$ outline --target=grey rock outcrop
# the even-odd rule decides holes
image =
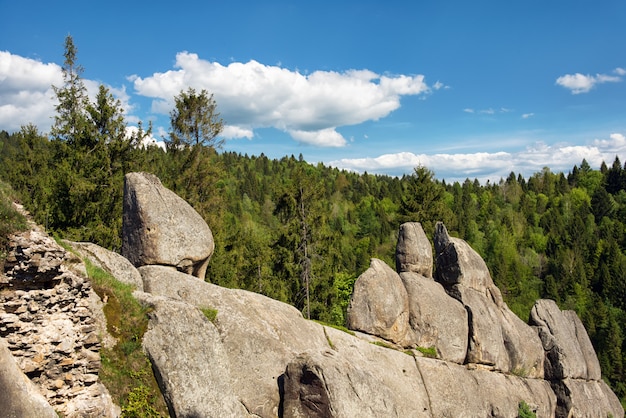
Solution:
[[[143,284],[141,276],[135,267],[130,263],[128,259],[121,255],[92,243],[84,242],[78,242],[64,241],[68,244],[82,257],[88,259],[96,266],[109,273],[121,282],[132,286],[138,290],[142,290]]]
[[[487,365],[504,372],[511,372],[535,378],[542,378],[544,371],[544,355],[541,341],[535,331],[513,314],[503,300],[500,291],[494,284],[484,260],[464,241],[449,236],[443,223],[437,223],[434,237],[437,269],[435,273],[436,280],[442,283],[447,292],[462,303],[468,312],[469,326],[469,343],[467,355],[467,362]]]
[[[21,370],[38,389],[52,408],[67,417],[118,417],[122,411],[113,402],[107,390],[99,381],[101,337],[104,324],[99,321],[98,311],[102,315],[102,303],[83,274],[84,267],[79,259],[66,251],[37,226],[28,231],[11,237],[11,245],[5,266],[5,274],[0,284],[0,336],[4,338],[11,353]]]
[[[406,272],[399,274],[407,292],[409,304],[409,322],[410,328],[407,339],[407,345],[427,348],[434,347],[441,359],[461,364],[465,362],[467,352],[469,331],[467,313],[463,305],[448,295],[441,284],[433,280],[412,272]]]
[[[398,273],[409,272],[413,272],[428,278],[432,278],[433,266],[433,260],[431,244],[419,222],[408,222],[400,225],[398,240],[396,248],[396,270]]]
[[[379,336],[395,343],[403,343],[409,327],[409,309],[407,292],[399,275],[381,260],[372,259],[369,268],[357,278],[347,312],[347,322],[348,328]]]
[[[545,371],[545,378],[551,380],[560,380],[568,378],[590,380],[600,380],[601,376],[598,358],[581,321],[573,311],[561,311],[553,300],[542,299],[537,301],[531,311],[530,323],[535,326],[540,337],[546,354]]]
[[[199,214],[186,202],[170,190],[164,187],[156,176],[146,173],[130,173],[125,176],[123,208],[123,235],[122,254],[136,267],[147,265],[171,265],[184,272],[204,279],[208,263],[215,246],[211,230]]]
[[[154,297],[164,297],[186,303],[201,309],[208,308],[217,310],[217,316],[213,324],[219,333],[219,338],[212,334],[193,334],[211,348],[214,343],[208,340],[218,338],[223,348],[222,352],[227,354],[233,394],[251,415],[262,417],[277,417],[280,402],[279,379],[288,363],[299,354],[313,347],[330,347],[324,332],[324,327],[312,321],[305,320],[300,311],[291,306],[252,292],[236,289],[227,289],[195,279],[172,268],[160,266],[146,266],[138,268],[144,280],[145,293],[136,292],[137,298],[148,305],[155,306]],[[169,371],[161,369],[159,373],[164,376],[171,373],[180,373],[173,366]],[[222,396],[232,396],[225,392]]]
[[[37,388],[26,376],[19,367],[8,348],[6,343],[3,338],[0,338],[0,408],[3,417],[10,418],[35,417],[48,418],[58,418],[57,414]]]
[[[624,416],[624,410],[619,400],[603,380],[593,381],[589,381],[570,378],[552,382],[552,388],[558,398],[556,414],[557,417],[586,417],[590,418],[601,417],[620,417]]]
[[[157,378],[172,417],[245,417],[249,414],[235,396],[229,371],[230,365],[216,328],[203,314],[200,310],[192,305],[169,299],[157,300],[150,315],[150,327],[144,336],[143,345],[157,373]]]

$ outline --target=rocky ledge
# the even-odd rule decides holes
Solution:
[[[131,265],[108,251],[84,244],[75,244],[86,256],[119,279],[136,286],[135,298],[151,308],[149,328],[142,341],[172,417],[447,417],[468,416],[487,417],[517,417],[522,401],[540,417],[624,417],[624,409],[601,378],[597,358],[580,320],[572,311],[561,311],[552,300],[539,300],[533,309],[529,325],[510,312],[481,257],[463,241],[450,236],[440,223],[433,238],[435,254],[419,223],[407,223],[400,227],[395,270],[376,258],[356,282],[349,309],[347,332],[304,319],[301,313],[293,307],[252,292],[222,288],[194,277],[204,269],[213,247],[213,240],[186,256],[177,245],[170,255],[162,242],[187,242],[176,227],[173,236],[157,224],[146,222],[146,233],[159,232],[161,242],[139,243],[136,225],[126,225],[124,254],[139,254],[147,248],[160,248],[156,263],[148,257],[135,257]],[[180,199],[163,199],[169,192],[152,176],[136,173],[126,177],[125,198],[136,200],[124,208],[149,207],[151,202],[159,199],[168,215],[190,211]],[[71,312],[73,324],[91,325],[80,318],[87,285],[59,270],[59,279],[36,291],[45,292],[57,281],[65,293],[76,283],[73,304],[55,299],[56,313]],[[4,340],[28,341],[25,347],[12,349],[34,352],[29,341],[12,325],[18,310],[30,310],[30,305],[15,304],[2,314],[11,320],[2,325]],[[74,342],[82,342],[91,330],[79,327]],[[74,377],[78,387],[90,387],[89,378]],[[97,344],[84,343],[76,352],[93,351]],[[27,398],[34,408],[42,405],[36,393]],[[54,398],[40,382],[37,386],[50,402]],[[58,358],[81,362],[60,349]],[[205,229],[192,224],[188,236]],[[51,345],[53,351],[63,344],[57,340]],[[125,213],[125,222],[139,217]],[[27,292],[16,288],[8,292]],[[62,363],[55,369],[64,371]]]

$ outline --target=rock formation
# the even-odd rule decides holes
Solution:
[[[624,417],[624,410],[616,397],[600,378],[598,362],[583,325],[573,312],[561,312],[553,301],[538,301],[532,311],[532,326],[524,323],[507,308],[482,258],[463,241],[449,236],[441,223],[434,238],[436,269],[432,275],[433,256],[419,222],[402,225],[398,241],[396,272],[380,260],[373,259],[370,268],[358,278],[350,304],[348,325],[357,331],[346,332],[308,320],[296,308],[252,292],[223,288],[193,277],[189,272],[202,277],[214,242],[193,244],[210,251],[185,250],[189,233],[166,235],[174,212],[180,224],[194,225],[197,231],[209,230],[199,225],[194,211],[191,224],[180,218],[182,212],[165,204],[162,217],[146,212],[155,198],[157,208],[170,193],[154,177],[143,174],[127,175],[125,213],[125,253],[138,268],[106,255],[106,250],[81,247],[84,255],[115,275],[123,273],[125,281],[137,282],[134,297],[151,308],[149,326],[142,342],[172,417],[433,417],[477,416],[482,417],[516,417],[522,400],[540,417]],[[70,353],[66,343],[55,339],[47,349],[60,363],[51,363],[52,370],[66,371],[67,363],[87,365],[83,359],[72,355],[92,351],[99,343],[88,337],[93,330],[83,298],[89,283],[62,270],[63,262],[41,262],[41,254],[23,249],[21,262],[11,261],[33,276],[31,280],[12,273],[3,282],[25,303],[6,299],[0,329],[22,370],[31,364],[19,358],[20,352],[35,351],[30,345],[42,344],[22,334],[14,332],[24,311],[32,315],[44,310],[31,302],[47,296],[46,310],[60,314],[66,306],[81,328],[64,332],[67,340],[84,345]],[[73,373],[70,379],[80,388],[97,387],[90,371],[83,377]],[[54,404],[56,398],[46,382],[41,390],[48,402]],[[54,374],[53,383],[69,384],[64,375]],[[25,397],[36,408],[42,401],[35,395]],[[47,371],[28,375],[38,388],[37,376],[48,375]],[[74,305],[62,298],[64,294],[71,294]],[[0,343],[0,367],[4,367],[2,347]],[[425,357],[429,348],[436,358]],[[170,252],[176,256],[152,256]]]
[[[130,173],[125,176],[123,208],[123,236],[122,253],[134,266],[151,265],[169,265],[204,280],[209,260],[214,250],[214,243],[211,230],[198,213],[187,203],[173,192],[163,186],[156,176],[146,173]]]
[[[102,321],[102,304],[84,275],[81,261],[67,252],[45,233],[33,225],[30,231],[11,237],[12,244],[6,260],[5,273],[0,276],[0,346],[7,348],[23,375],[9,379],[3,374],[1,393],[9,393],[16,388],[8,383],[18,384],[27,391],[15,398],[11,397],[11,402],[28,407],[40,407],[42,398],[47,402],[48,408],[42,407],[36,414],[13,409],[14,416],[47,416],[49,410],[57,411],[66,417],[117,417],[121,411],[114,405],[108,392],[99,380],[101,336],[107,326]],[[9,405],[3,400],[0,407],[5,408]]]
[[[370,267],[366,272],[361,275],[355,285],[350,304],[347,311],[347,324],[350,329],[361,331],[379,336],[395,343],[402,343],[408,330],[409,320],[408,297],[407,292],[398,274],[382,261],[377,259],[372,259]]]

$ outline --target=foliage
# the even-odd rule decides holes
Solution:
[[[217,137],[223,128],[223,121],[219,116],[213,95],[204,90],[197,94],[195,90],[191,87],[186,91],[181,91],[175,98],[175,107],[170,114],[171,128],[169,141],[167,143],[168,148],[171,152],[181,148],[187,148],[197,146],[208,146],[216,148],[220,148],[224,140],[218,140]]]
[[[0,181],[0,271],[3,271],[4,262],[6,255],[6,250],[8,243],[8,238],[9,234],[19,231],[25,230],[27,228],[26,219],[13,207],[12,202],[15,198],[14,193],[8,184]]]
[[[428,347],[419,347],[419,346],[415,348],[420,352],[426,357],[431,358],[437,358],[438,356],[436,348],[434,346]]]
[[[518,411],[518,417],[521,418],[536,418],[536,414],[532,410],[528,404],[523,400],[519,402]]]
[[[85,98],[73,40],[67,38],[63,86],[55,88],[60,103],[50,139],[30,124],[13,133],[0,131],[0,179],[10,184],[37,222],[53,233],[78,241],[87,240],[115,250],[120,249],[123,178],[128,171],[150,171],[195,208],[210,225],[217,244],[205,279],[222,286],[254,291],[295,306],[307,317],[343,327],[355,280],[368,267],[373,256],[395,266],[395,248],[400,222],[419,221],[431,238],[436,221],[443,221],[451,235],[466,240],[484,259],[508,306],[526,322],[536,298],[553,298],[562,309],[572,309],[580,316],[598,353],[603,376],[621,399],[626,400],[626,169],[618,158],[610,165],[594,169],[584,160],[568,173],[552,173],[547,167],[527,178],[513,172],[500,182],[482,184],[477,180],[451,183],[439,182],[427,167],[416,167],[414,173],[399,178],[350,172],[308,163],[301,156],[276,159],[220,151],[218,135],[222,122],[209,92],[182,91],[173,111],[169,150],[139,146],[149,129],[128,138],[121,105],[102,85],[93,104]],[[209,124],[206,131],[195,130],[194,121]],[[201,117],[190,110],[205,108]],[[133,348],[132,338],[126,343],[129,353]],[[0,226],[13,223],[0,219]]]
[[[202,308],[200,309],[203,314],[210,322],[214,323],[216,320],[218,312],[217,309],[206,307],[207,308]]]
[[[88,275],[95,291],[105,303],[104,310],[107,321],[107,329],[110,334],[117,339],[117,344],[112,348],[102,348],[101,353],[102,367],[100,371],[100,377],[117,404],[121,405],[125,417],[153,417],[168,416],[167,409],[153,374],[150,362],[142,350],[141,342],[147,327],[148,320],[147,315],[148,311],[137,302],[132,295],[133,287],[120,282],[103,270],[93,265],[89,260],[85,260]]]

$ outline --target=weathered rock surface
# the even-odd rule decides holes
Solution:
[[[6,343],[3,338],[0,338],[0,408],[3,417],[10,418],[35,417],[48,418],[58,418],[57,414],[37,388],[24,374],[17,364],[8,348]]]
[[[235,396],[230,375],[230,365],[218,332],[215,327],[203,314],[200,310],[192,305],[169,299],[164,299],[154,302],[154,309],[150,314],[150,326],[143,339],[143,345],[157,373],[157,378],[171,415],[175,417],[245,417],[249,414]]]
[[[558,381],[553,381],[552,387],[558,399],[556,417],[583,417],[587,418],[604,417],[620,417],[624,416],[624,410],[619,400],[603,380],[593,381],[589,381],[574,379],[566,379]]]
[[[125,176],[123,210],[123,237],[122,254],[136,267],[147,265],[171,265],[184,272],[204,279],[209,260],[214,250],[214,242],[211,230],[199,214],[186,202],[170,190],[164,187],[156,176],[146,173],[130,173]]]
[[[379,417],[453,417],[471,416],[482,417],[517,417],[519,403],[523,400],[534,407],[538,417],[553,417],[557,406],[556,398],[547,381],[536,379],[528,379],[480,370],[470,370],[463,366],[438,360],[412,356],[402,352],[369,344],[338,331],[329,329],[326,333],[335,346],[333,350],[319,351],[311,350],[299,356],[287,366],[284,381],[284,417],[352,417],[356,416]]]
[[[464,241],[449,236],[444,225],[438,222],[434,238],[437,263],[436,280],[442,283],[447,292],[462,303],[468,312],[469,326],[469,343],[466,362],[489,365],[502,372],[511,372],[534,378],[542,378],[544,371],[544,355],[541,341],[533,329],[515,316],[504,302],[500,292],[493,282],[488,269],[481,257]]]
[[[559,380],[569,378],[591,380],[600,380],[600,367],[595,351],[583,326],[576,314],[572,311],[561,311],[553,300],[542,299],[537,301],[531,311],[530,323],[536,327],[546,353],[545,372],[545,378],[551,380]]]
[[[440,283],[413,272],[402,272],[400,276],[407,292],[409,304],[409,320],[410,328],[407,339],[407,346],[416,345],[424,348],[435,347],[440,358],[449,361],[461,364],[465,362],[467,352],[469,331],[467,312],[462,304],[448,295]]]
[[[405,339],[409,326],[409,318],[408,295],[400,276],[381,260],[372,259],[369,268],[357,278],[347,312],[347,320],[348,328],[379,336],[395,343],[401,343]]]
[[[96,266],[109,273],[121,282],[133,286],[138,290],[142,290],[143,284],[141,276],[135,267],[130,263],[128,259],[121,255],[92,243],[84,242],[78,242],[64,241],[69,245],[84,258],[88,259]]]
[[[214,325],[218,331],[223,350],[227,354],[234,396],[240,400],[250,414],[262,417],[277,417],[280,400],[279,378],[285,371],[286,365],[299,354],[308,350],[312,347],[329,347],[322,325],[303,319],[301,312],[291,306],[255,293],[234,289],[227,289],[199,280],[170,268],[159,266],[146,266],[138,268],[144,280],[144,289],[152,295],[136,293],[137,297],[145,303],[152,304],[151,297],[161,296],[185,302],[198,308],[209,308],[218,310]],[[215,337],[209,334],[195,334],[210,347],[213,343],[204,339]]]
[[[493,301],[497,306],[501,306],[503,301],[500,291],[494,284],[484,260],[463,240],[449,236],[446,228],[440,221],[436,225],[434,241],[437,268],[435,272],[435,277],[438,282],[442,283],[448,292],[455,297],[460,298],[455,293],[459,288],[466,289],[473,289]]]
[[[433,264],[432,247],[419,222],[407,222],[400,226],[398,239],[396,249],[396,270],[398,273],[407,272],[413,272],[428,278],[432,278]]]
[[[121,411],[112,401],[107,389],[99,382],[101,335],[103,324],[98,322],[98,314],[93,310],[101,310],[102,306],[90,283],[81,273],[85,270],[79,259],[66,251],[39,228],[35,228],[11,237],[11,245],[5,266],[5,275],[0,285],[0,336],[4,338],[12,355],[22,371],[37,387],[52,408],[67,417],[117,417]]]

